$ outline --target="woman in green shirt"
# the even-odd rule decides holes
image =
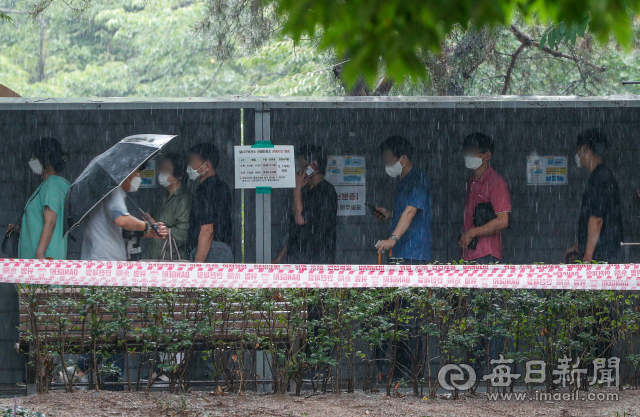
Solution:
[[[188,233],[191,204],[191,195],[187,188],[182,182],[186,172],[187,162],[185,156],[175,153],[167,153],[162,156],[158,165],[158,183],[167,190],[167,194],[162,206],[155,215],[155,219],[151,219],[152,222],[162,222],[170,230],[171,236],[175,239],[180,256],[183,260],[189,258],[185,248]],[[154,240],[149,243],[146,259],[160,259],[162,254],[162,248],[165,242],[161,240]],[[164,257],[169,260],[169,250]],[[178,256],[174,254],[174,259]]]
[[[43,181],[35,191],[27,202],[20,227],[19,251],[19,257],[25,259],[67,259],[67,239],[63,237],[64,202],[70,183],[64,178],[58,175],[66,166],[66,157],[61,145],[56,139],[45,137],[33,142],[31,148],[32,159],[28,163],[34,174],[40,175]]]

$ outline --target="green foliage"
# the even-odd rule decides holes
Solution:
[[[13,21],[11,17],[5,13],[1,12],[0,13],[0,22],[9,23],[10,23]]]
[[[63,381],[67,390],[72,391],[79,382],[77,356],[83,354],[90,364],[88,380],[91,387],[102,387],[107,377],[121,378],[130,390],[150,390],[156,380],[145,376],[159,368],[168,377],[170,392],[188,392],[196,351],[203,351],[213,385],[238,393],[255,386],[255,381],[262,378],[248,362],[255,363],[256,352],[261,349],[273,377],[273,392],[285,393],[292,380],[297,382],[298,395],[304,375],[310,375],[314,390],[355,391],[356,366],[365,365],[364,390],[373,389],[380,371],[390,396],[399,378],[407,382],[416,396],[435,396],[439,387],[428,363],[439,362],[440,367],[448,363],[488,364],[489,345],[480,341],[502,336],[505,340],[504,356],[521,365],[528,360],[539,359],[546,362],[549,376],[563,355],[587,365],[595,358],[612,356],[611,352],[631,352],[621,370],[630,385],[640,386],[640,293],[630,291],[511,290],[454,288],[274,289],[183,289],[95,287],[65,288],[31,285],[19,285],[21,305],[27,316],[28,327],[21,333],[22,342],[30,344],[30,363],[35,367],[39,392],[48,392],[52,378],[67,369],[74,371]],[[111,358],[115,352],[126,352],[124,376]],[[140,370],[137,374],[128,372],[135,363]],[[398,361],[399,351],[404,351],[404,361]],[[548,378],[546,389],[556,389]]]
[[[555,48],[557,44],[566,43],[575,46],[577,37],[584,38],[589,21],[589,15],[580,22],[576,22],[568,25],[566,23],[562,22],[558,24],[552,25],[544,32],[540,40],[540,49],[547,45],[551,48]]]
[[[351,61],[345,65],[343,76],[349,85],[353,85],[362,74],[371,87],[375,84],[380,70],[383,66],[389,78],[401,81],[408,77],[415,79],[425,79],[428,75],[420,58],[422,54],[428,52],[439,53],[443,42],[456,25],[483,27],[509,26],[517,13],[532,21],[534,17],[540,21],[564,22],[568,27],[583,24],[585,13],[590,16],[589,29],[603,42],[613,33],[622,44],[629,45],[633,32],[632,23],[627,11],[637,14],[640,10],[640,2],[634,0],[598,1],[577,3],[572,0],[480,0],[476,1],[456,0],[444,2],[391,0],[382,1],[273,0],[286,22],[283,28],[284,33],[298,40],[305,36],[319,37],[321,49],[334,48],[339,57],[348,57]]]
[[[55,2],[40,15],[45,20],[44,35],[44,78],[40,80],[37,69],[40,56],[40,27],[38,22],[25,15],[17,15],[13,24],[0,26],[0,81],[24,96],[90,97],[119,96],[163,97],[170,96],[216,96],[254,94],[304,95],[326,95],[331,83],[325,72],[316,72],[326,65],[326,56],[316,53],[309,41],[294,45],[292,41],[285,39],[274,39],[247,53],[223,60],[212,59],[210,39],[193,28],[204,14],[207,6],[202,2],[164,1],[129,1],[103,0],[94,2],[83,14],[72,13],[64,3]],[[29,10],[29,1],[14,1],[12,7]]]
[[[17,407],[16,410],[12,409],[13,408],[8,408],[3,411],[2,417],[13,417],[17,416],[30,417],[45,417],[45,414],[44,414],[40,412],[33,412],[28,409],[24,409],[21,407]]]
[[[116,0],[92,0],[84,12],[75,11],[62,2],[54,1],[35,20],[28,15],[15,14],[13,24],[0,25],[0,81],[25,97],[96,97],[109,96],[164,97],[247,95],[316,96],[351,94],[414,95],[489,95],[514,94],[563,95],[567,94],[600,95],[634,92],[637,87],[620,85],[622,79],[640,79],[640,57],[637,46],[626,51],[614,40],[597,42],[593,37],[594,15],[583,13],[573,22],[550,24],[543,13],[534,18],[525,12],[509,12],[509,21],[542,47],[528,46],[521,50],[506,82],[513,55],[523,44],[507,25],[454,24],[450,27],[442,24],[436,32],[408,31],[423,24],[420,16],[435,16],[448,12],[449,6],[420,10],[419,16],[408,12],[418,7],[415,3],[390,1],[372,8],[352,22],[350,13],[369,3],[347,2],[327,11],[333,2],[318,4],[319,9],[333,22],[336,13],[345,15],[330,32],[317,25],[317,36],[302,35],[296,43],[280,26],[301,16],[314,20],[318,11],[304,9],[309,2],[301,2],[294,13],[275,14],[276,3],[245,2],[240,0],[207,0],[203,2]],[[361,78],[356,89],[345,88],[344,79],[359,76],[365,71],[370,82],[397,80],[381,91],[366,88]],[[33,13],[35,5],[28,0],[10,0],[5,6]],[[384,24],[370,25],[366,22],[379,16],[395,16]],[[631,37],[637,39],[640,31],[637,20],[627,18],[632,30]],[[358,49],[338,48],[330,42],[359,45]],[[416,41],[429,43],[430,48],[416,47]],[[464,9],[451,11],[452,16],[466,13]],[[406,75],[394,78],[393,68]],[[415,59],[403,60],[406,54],[415,55]],[[44,40],[42,54],[40,48],[41,32]],[[425,78],[404,77],[413,73]],[[438,40],[437,48],[431,48],[433,41]],[[295,3],[284,0],[283,5]]]

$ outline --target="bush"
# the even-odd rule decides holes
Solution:
[[[241,392],[257,385],[258,372],[244,363],[246,357],[255,358],[257,350],[263,350],[273,378],[274,392],[284,393],[294,381],[299,394],[303,375],[311,375],[314,390],[354,391],[356,383],[356,365],[364,368],[363,389],[373,389],[376,378],[383,378],[390,396],[398,379],[407,380],[416,396],[434,395],[439,385],[428,364],[466,363],[487,365],[490,353],[489,340],[504,339],[504,356],[515,360],[516,367],[531,359],[544,360],[548,376],[563,356],[589,364],[595,357],[609,357],[628,351],[627,360],[620,369],[623,381],[638,387],[640,328],[639,293],[631,291],[522,290],[445,288],[287,289],[182,289],[97,287],[63,288],[19,284],[22,306],[28,318],[28,328],[22,331],[23,341],[31,345],[30,362],[35,369],[39,392],[47,392],[53,376],[62,373],[66,389],[74,390],[80,370],[88,373],[90,387],[103,387],[107,378],[123,380],[129,390],[149,390],[160,374],[143,381],[143,374],[161,370],[168,378],[171,392],[188,391],[197,351],[203,352],[212,365],[211,378],[214,385]],[[114,352],[125,353],[124,376],[111,359]],[[137,375],[131,375],[132,359],[139,368]],[[67,358],[83,356],[84,366]],[[547,390],[556,389],[548,377]]]

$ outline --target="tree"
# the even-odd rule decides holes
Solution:
[[[312,43],[319,51],[325,51],[335,66],[333,72],[347,95],[383,95],[405,93],[440,95],[456,95],[469,94],[476,79],[490,81],[490,88],[476,90],[489,94],[531,93],[546,94],[590,94],[609,89],[602,86],[613,81],[605,72],[606,66],[594,62],[603,58],[602,50],[612,47],[619,49],[619,43],[611,41],[597,43],[592,34],[604,34],[613,29],[622,41],[630,39],[629,29],[636,30],[635,22],[628,15],[618,13],[616,4],[606,4],[596,18],[591,18],[587,8],[572,9],[566,15],[559,12],[567,8],[563,2],[557,11],[552,4],[536,2],[541,11],[533,17],[533,7],[498,0],[490,4],[511,10],[507,15],[498,10],[482,10],[486,2],[476,2],[469,6],[458,7],[460,2],[437,2],[438,7],[424,8],[425,2],[387,1],[333,2],[274,0],[261,7],[259,2],[207,0],[208,12],[199,29],[210,36],[213,43],[212,52],[220,59],[243,52],[272,38],[286,36]],[[530,73],[533,66],[542,70],[549,65],[557,70],[545,75],[570,84],[543,80],[539,85],[551,87],[547,89],[537,88],[516,72],[523,70]],[[615,27],[602,24],[602,16],[616,16],[622,21]],[[567,23],[547,25],[545,18],[567,17]],[[441,21],[434,30],[429,30],[430,20],[426,19],[425,14]],[[257,20],[262,22],[254,31],[250,22]],[[282,24],[283,30],[276,33],[270,29]],[[525,87],[513,84],[514,79],[524,81]],[[479,71],[487,75],[475,78]],[[587,26],[594,29],[587,33]],[[595,2],[591,7],[597,9]]]
[[[590,19],[590,31],[601,41],[607,41],[612,33],[624,45],[629,45],[633,32],[633,24],[629,14],[638,15],[640,11],[640,0],[600,0],[586,1],[566,0],[450,0],[446,1],[426,0],[363,0],[357,1],[327,0],[249,0],[244,1],[206,0],[208,12],[198,27],[213,38],[212,51],[221,57],[228,58],[240,47],[259,47],[265,39],[282,25],[281,33],[298,42],[306,36],[317,40],[319,49],[335,51],[338,59],[348,58],[340,72],[341,78],[352,88],[362,77],[371,88],[377,83],[382,68],[387,78],[399,83],[409,76],[414,80],[426,79],[429,74],[421,58],[425,53],[439,54],[447,37],[460,25],[462,29],[508,27],[518,14],[529,22],[556,22],[566,28],[584,24],[585,19]],[[83,10],[95,0],[64,0],[74,11]],[[55,0],[39,0],[33,5],[32,14],[40,14],[52,4]]]
[[[573,24],[552,24],[516,13],[507,25],[455,24],[435,49],[416,48],[416,58],[425,77],[395,79],[384,60],[379,60],[373,85],[366,80],[364,69],[352,83],[345,75],[356,54],[323,46],[325,31],[320,28],[313,37],[300,37],[296,43],[281,28],[288,23],[287,16],[276,8],[276,3],[256,0],[153,1],[137,0],[84,0],[68,5],[52,0],[34,4],[26,0],[13,0],[12,7],[37,18],[16,14],[12,25],[0,25],[0,80],[26,96],[189,96],[254,95],[405,95],[604,94],[625,92],[618,82],[624,77],[640,77],[640,61],[636,47],[624,51],[616,40],[598,41],[591,32],[592,20],[585,18]],[[636,22],[628,18],[632,25],[634,40],[638,32]]]
[[[502,27],[464,30],[457,26],[443,43],[439,53],[421,55],[421,60],[429,75],[430,83],[405,83],[392,90],[391,94],[456,95],[552,94],[582,94],[591,95],[604,92],[605,85],[610,86],[617,81],[614,74],[606,73],[607,66],[594,63],[608,60],[603,54],[609,47],[595,48],[594,41],[588,33],[583,32],[579,43],[570,41],[554,42],[552,48],[536,40],[539,34],[548,35],[554,29],[537,24],[528,24],[516,18],[513,25]]]
[[[370,0],[354,1],[332,0],[272,0],[278,7],[278,13],[286,20],[282,32],[297,41],[305,36],[319,36],[320,49],[333,48],[339,57],[348,56],[350,61],[345,64],[342,76],[349,85],[353,85],[361,75],[371,87],[376,83],[382,66],[388,78],[402,82],[408,75],[415,80],[427,78],[428,74],[421,59],[422,54],[429,52],[438,54],[444,41],[456,26],[461,25],[463,29],[508,26],[518,14],[528,21],[564,23],[569,26],[584,22],[587,15],[590,19],[589,30],[601,41],[607,41],[610,34],[614,34],[622,44],[629,45],[634,28],[628,12],[637,15],[640,10],[640,1],[635,0],[591,1],[559,0],[451,0],[445,1],[423,0]]]
[[[326,64],[324,58],[303,41],[296,47],[291,40],[271,38],[269,42],[246,53],[225,60],[210,56],[210,39],[194,31],[194,26],[205,14],[205,3],[173,0],[151,2],[104,0],[96,1],[79,15],[63,4],[51,4],[49,8],[39,13],[37,18],[46,21],[46,32],[43,43],[36,21],[18,13],[13,25],[0,26],[0,79],[24,96],[49,96],[72,97],[103,96],[213,96],[269,93],[284,95],[326,95],[327,86],[332,79],[316,71]],[[31,8],[27,1],[19,1],[13,6],[21,13]],[[46,60],[41,59],[40,51],[46,50]]]

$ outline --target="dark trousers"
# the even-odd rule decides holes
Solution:
[[[504,352],[504,336],[499,335],[489,338],[483,337],[478,341],[474,347],[474,351],[479,351],[480,349],[483,353],[478,355],[474,355],[476,359],[474,363],[474,368],[478,377],[490,373],[491,365],[491,360],[498,359],[500,354]],[[483,257],[473,260],[474,263],[479,264],[495,264],[501,261],[493,255],[488,255]],[[489,356],[487,363],[486,354],[487,346],[488,344]],[[473,289],[471,293],[472,295],[474,290]]]
[[[472,262],[476,263],[477,264],[491,264],[500,263],[499,259],[492,255],[488,255],[483,257],[472,260]]]
[[[399,323],[399,330],[409,336],[398,339],[397,344],[396,367],[393,371],[394,378],[409,377],[408,372],[412,367],[413,360],[416,353],[422,351],[422,341],[419,332],[419,325],[418,320],[414,317],[410,317],[408,321]],[[382,372],[383,358],[392,354],[393,347],[391,342],[385,340],[379,345],[375,347],[376,364],[379,372]],[[431,261],[425,260],[398,258],[390,258],[387,262],[391,265],[425,265]],[[385,308],[389,317],[393,316],[393,311],[397,308],[409,308],[409,302],[405,299],[401,299],[396,303],[391,303]]]

